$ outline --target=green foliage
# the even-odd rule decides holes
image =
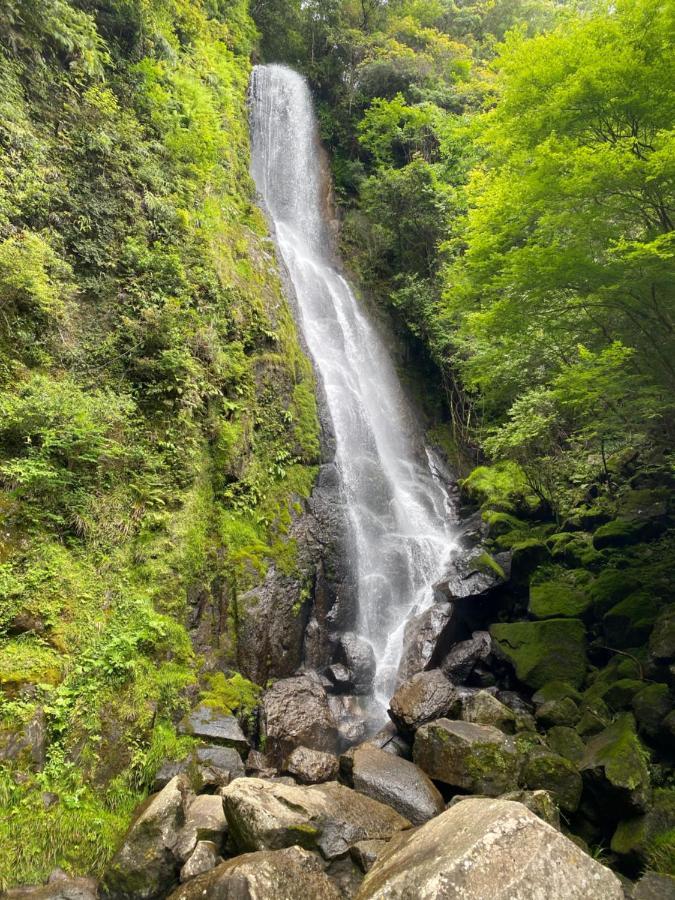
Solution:
[[[248,716],[252,715],[259,703],[262,688],[245,679],[239,672],[227,678],[224,673],[219,672],[207,677],[208,689],[202,693],[202,699],[207,706],[211,706],[229,715],[235,715]]]

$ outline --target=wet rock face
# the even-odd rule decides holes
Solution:
[[[458,627],[456,610],[452,602],[442,601],[435,604],[429,609],[409,621],[405,627],[402,656],[399,671],[400,682],[404,682],[419,672],[438,666],[438,657],[446,646],[453,641]]]
[[[625,900],[622,888],[615,875],[582,851],[574,844],[519,803],[472,798],[458,804],[413,832],[403,834],[381,853],[367,875],[358,894],[358,900],[402,900],[414,897],[432,897],[436,900],[486,900],[535,900]]]
[[[452,683],[438,670],[419,673],[410,680],[397,689],[390,702],[389,716],[397,727],[404,733],[411,733],[425,723],[448,715],[458,701],[458,695]]]
[[[372,688],[376,665],[375,655],[372,646],[364,639],[352,631],[339,636],[336,655],[338,663],[342,663],[349,674],[349,683],[352,693],[359,695],[369,694]]]
[[[297,844],[319,852],[328,861],[345,855],[353,844],[366,840],[388,840],[395,833],[410,826],[409,822],[391,808],[335,782],[309,787],[292,786],[253,779],[239,779],[223,790],[223,803],[232,840],[240,852],[269,849],[279,849]]]
[[[281,762],[297,747],[302,746],[315,750],[330,751],[335,747],[337,740],[337,724],[329,706],[327,694],[320,682],[308,676],[299,676],[279,681],[266,691],[263,700],[263,718],[268,750]]]
[[[296,900],[341,900],[341,895],[325,873],[319,859],[312,853],[295,846],[278,852],[264,851],[243,855],[222,864],[209,873],[201,875],[170,894],[170,900],[202,900],[207,897],[213,900]]]
[[[420,825],[442,812],[445,806],[442,796],[427,776],[414,764],[397,756],[375,747],[364,745],[353,753],[351,764],[351,784],[355,790],[391,807],[415,825]]]

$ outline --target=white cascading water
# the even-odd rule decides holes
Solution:
[[[371,643],[377,664],[373,699],[377,710],[385,708],[394,690],[406,621],[433,603],[432,586],[442,575],[454,547],[447,494],[430,451],[424,446],[419,427],[404,393],[383,339],[363,311],[348,284],[335,266],[324,201],[325,189],[316,121],[310,91],[304,78],[286,66],[268,65],[254,69],[251,92],[252,174],[275,227],[279,248],[293,284],[299,307],[299,323],[325,391],[336,440],[336,456],[357,559],[353,560],[358,588],[357,632]]]

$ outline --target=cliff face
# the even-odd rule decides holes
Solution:
[[[284,606],[276,626],[298,632],[289,653],[299,662],[299,632],[315,560],[296,543],[319,461],[319,431],[312,374],[282,292],[275,258],[250,180],[246,96],[254,31],[244,2],[48,2],[4,3],[0,16],[0,506],[3,522],[0,537],[0,885],[41,880],[56,864],[97,872],[108,857],[160,762],[185,748],[174,727],[216,668],[223,671],[214,688],[220,702],[241,710],[251,697],[245,681],[228,679],[228,665],[264,679],[288,663],[267,638],[269,623],[252,626],[258,584],[269,593],[271,574],[284,581],[283,597],[273,590],[265,611]]]

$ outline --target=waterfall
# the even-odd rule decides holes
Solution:
[[[251,91],[252,175],[274,225],[279,249],[297,296],[299,323],[324,390],[336,440],[336,459],[356,558],[350,561],[356,577],[358,595],[357,632],[373,646],[376,663],[374,699],[377,708],[385,708],[395,687],[406,621],[433,603],[432,586],[441,576],[454,548],[447,494],[431,451],[424,444],[420,427],[401,386],[386,345],[335,264],[325,206],[325,186],[317,128],[310,91],[304,78],[285,66],[269,65],[254,69]]]

